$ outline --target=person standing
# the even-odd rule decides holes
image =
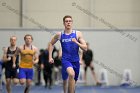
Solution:
[[[41,81],[41,75],[42,69],[41,68],[41,64],[43,61],[43,59],[44,49],[40,49],[39,60],[37,66],[36,64],[37,72],[37,81],[36,85],[41,85],[42,84]]]
[[[93,53],[91,49],[90,50],[89,45],[87,42],[87,51],[84,51],[82,57],[82,58],[84,62],[83,61],[84,65],[84,69],[85,71],[84,75],[85,83],[87,81],[86,77],[87,71],[88,66],[89,67],[93,76],[93,77],[95,80],[97,86],[100,86],[101,84],[98,80],[96,76],[96,74],[94,70],[94,67],[92,63],[93,59]]]
[[[41,68],[43,69],[43,74],[45,82],[45,88],[47,88],[47,86],[50,90],[52,87],[52,74],[53,64],[49,64],[48,56],[49,57],[48,49],[45,49],[42,56]],[[48,85],[48,80],[49,82],[49,86]]]

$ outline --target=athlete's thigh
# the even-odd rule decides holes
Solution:
[[[19,74],[18,75],[19,79],[26,79],[26,69],[24,68],[19,68]]]
[[[15,84],[19,83],[19,79],[17,78],[13,78],[13,83]]]
[[[68,78],[68,74],[67,69],[68,67],[72,67],[72,65],[69,61],[63,60],[62,65],[62,79],[65,80]]]
[[[27,72],[26,76],[26,79],[28,79],[32,80],[33,78],[33,69],[31,68],[32,69],[27,69],[26,74]]]
[[[75,74],[75,78],[74,78],[77,82],[78,79],[80,67],[80,63],[78,62],[74,62],[72,63]]]
[[[5,75],[6,79],[9,78],[11,78],[11,71],[6,69],[5,70]]]
[[[75,70],[74,72],[73,66],[72,68],[71,66],[66,69],[66,70],[69,76],[70,75],[75,75]]]
[[[17,69],[13,69],[11,72],[12,78],[18,78],[18,76]]]

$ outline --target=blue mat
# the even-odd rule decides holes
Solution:
[[[105,88],[101,87],[87,86],[76,86],[76,93],[140,93],[140,87],[134,88],[117,87],[107,87]],[[62,93],[62,86],[53,86],[52,89],[45,88],[44,86],[32,86],[30,92],[31,93]],[[24,90],[24,86],[12,86],[12,93],[23,93]],[[5,89],[5,85],[3,88],[3,93],[6,93]]]

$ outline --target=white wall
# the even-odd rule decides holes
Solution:
[[[136,36],[134,37],[140,38],[140,32],[136,31],[137,32],[129,31],[125,31],[126,35],[123,35],[123,37],[120,33],[111,31],[98,31],[94,30],[90,32],[88,32],[84,31],[84,34],[85,38],[89,43],[91,48],[93,49],[94,53],[94,59],[99,62],[94,62],[96,74],[97,72],[99,76],[99,69],[103,68],[107,68],[108,74],[108,78],[110,86],[111,85],[116,85],[120,84],[121,80],[120,76],[116,75],[116,71],[119,74],[123,74],[123,70],[128,68],[132,70],[133,80],[134,81],[139,84],[140,84],[140,76],[139,72],[140,58],[140,41],[138,40],[135,42],[126,37],[128,33],[129,34]],[[88,83],[91,83],[92,78],[90,77],[89,76]],[[88,75],[91,76],[91,74]],[[105,65],[100,65],[103,64]]]
[[[74,22],[76,28],[107,28],[108,30],[108,27],[100,21],[95,18],[92,17],[92,16],[85,13],[76,7],[79,6],[83,9],[88,11],[92,14],[97,16],[99,19],[102,18],[111,24],[112,24],[119,28],[135,28],[140,27],[140,0],[60,0],[62,1],[56,0],[22,0],[23,2],[23,14],[33,19],[43,25],[44,25],[49,28],[61,28],[63,27],[62,20],[63,17],[68,14],[73,16]],[[20,17],[20,16],[9,10],[4,6],[2,4],[4,1],[6,4],[6,6],[9,6],[19,11],[20,11],[20,1],[18,0],[8,0],[0,0],[0,21],[3,21],[0,23],[0,27],[4,28],[6,27],[11,28],[15,27],[19,27]],[[34,24],[25,18],[23,16],[23,28],[37,28],[37,26],[38,25]],[[75,6],[73,6],[73,3],[75,3]]]
[[[6,8],[6,6],[10,6],[19,11],[20,7],[20,0],[13,0],[15,1],[11,0],[0,0],[0,28],[12,28],[19,27],[20,21],[19,22],[20,18],[20,17],[21,16],[17,15]]]
[[[121,80],[121,78],[114,73],[116,72],[111,73],[110,72],[108,69],[112,69],[112,70],[117,72],[118,73],[122,74],[124,69],[128,68],[132,70],[132,75],[133,81],[134,81],[139,84],[140,84],[140,73],[139,75],[140,67],[139,69],[140,61],[140,57],[139,59],[140,53],[140,40],[139,42],[140,36],[140,29],[134,30],[135,29],[128,30],[130,29],[126,29],[125,33],[123,36],[121,33],[105,29],[81,29],[81,30],[83,33],[85,40],[90,43],[90,47],[94,52],[94,59],[99,62],[94,62],[95,70],[97,74],[98,75],[99,75],[99,71],[102,67],[103,68],[107,67],[108,72],[109,81],[110,85],[116,85],[120,84]],[[46,48],[51,36],[52,35],[48,32],[37,29],[32,29],[34,30],[28,29],[11,29],[7,30],[1,29],[0,32],[0,54],[2,57],[2,47],[5,47],[9,45],[9,37],[12,35],[16,35],[18,38],[17,45],[20,45],[24,43],[23,36],[28,33],[33,35],[34,39],[33,45],[34,44],[39,48]],[[95,84],[94,80],[88,68],[88,84],[90,85]],[[128,36],[129,33],[129,36],[132,35],[137,38],[136,43],[134,40],[130,40]],[[60,31],[57,29],[53,30],[56,31]],[[104,64],[105,66],[104,66],[100,64]]]
[[[139,9],[140,0],[91,0],[92,2],[91,7],[92,5],[91,11],[96,15],[99,17],[101,17],[108,22],[114,25],[119,28],[132,28],[139,27],[140,21],[140,7]],[[92,21],[91,22],[92,26],[95,26],[95,28],[106,28],[106,26],[99,21],[97,21],[92,18],[91,19]]]

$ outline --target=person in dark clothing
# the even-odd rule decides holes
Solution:
[[[3,61],[4,60],[0,59],[0,86],[1,86],[2,80],[1,81],[2,73],[2,69]],[[1,87],[0,87],[0,88],[1,88]]]
[[[2,70],[3,60],[0,59],[0,78],[2,74]]]
[[[52,86],[52,74],[53,64],[51,64],[48,62],[49,52],[48,54],[48,49],[47,49],[45,50],[44,51],[42,55],[41,67],[43,70],[43,74],[45,82],[45,88],[47,88],[47,86],[50,90]],[[48,86],[48,79],[49,80],[49,88]]]
[[[37,67],[36,65],[37,69],[37,81],[36,85],[40,85],[41,83],[41,67],[42,59],[44,51],[44,49],[40,49],[39,61]]]
[[[86,78],[87,68],[89,67],[95,80],[96,84],[97,85],[101,85],[101,84],[97,79],[96,74],[94,70],[94,67],[92,63],[93,59],[93,53],[91,49],[89,49],[89,45],[87,42],[87,51],[84,51],[82,57],[83,60],[85,65],[84,68],[85,72],[84,75],[85,81],[87,81]]]
[[[0,93],[2,93],[2,69],[3,61],[4,60],[0,59]]]
[[[17,72],[19,60],[19,55],[16,56],[16,62],[15,60],[16,65],[15,63],[16,66],[14,66],[13,57],[15,53],[18,48],[16,45],[16,40],[17,40],[16,36],[11,36],[10,39],[10,46],[8,48],[4,48],[3,60],[4,64],[5,72],[6,81],[6,85],[7,93],[11,93],[11,89],[10,84],[11,86],[11,81],[12,79],[14,83],[17,84],[19,80],[18,79],[18,72]]]
[[[54,74],[55,84],[58,84],[59,82],[60,79],[61,81],[61,70],[62,68],[61,63],[61,59],[60,50],[57,50],[56,52],[56,56],[54,58]]]

